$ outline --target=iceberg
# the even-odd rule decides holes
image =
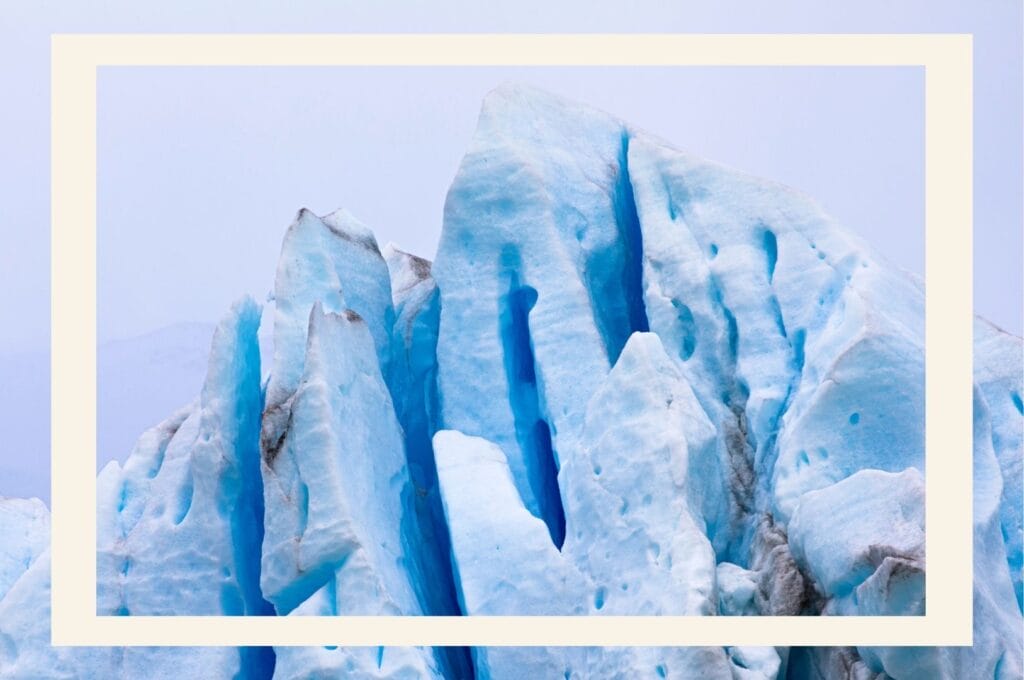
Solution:
[[[434,263],[387,244],[381,249],[372,231],[344,209],[323,217],[301,209],[284,236],[273,294],[273,355],[260,366],[261,307],[245,296],[230,309],[214,332],[204,386],[196,399],[141,436],[124,464],[110,463],[98,476],[97,612],[104,615],[355,616],[571,615],[834,616],[922,614],[927,573],[924,518],[924,288],[919,278],[897,269],[798,191],[692,156],[609,115],[524,86],[507,84],[485,98],[476,132],[447,194],[440,247]],[[974,645],[970,647],[692,647],[658,648],[498,647],[57,648],[49,645],[49,514],[39,501],[0,498],[0,678],[171,676],[215,678],[768,678],[1020,678],[1024,670],[1022,467],[1024,428],[1022,341],[978,319],[974,330]]]

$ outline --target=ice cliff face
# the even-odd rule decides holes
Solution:
[[[259,308],[247,298],[234,306],[215,332],[205,386],[198,400],[143,436],[123,466],[111,464],[99,475],[98,611],[110,615],[581,614],[805,615],[920,614],[924,611],[923,291],[919,281],[889,265],[790,189],[693,158],[608,116],[529,89],[503,86],[485,100],[476,135],[449,192],[436,264],[377,243],[370,230],[343,211],[321,218],[303,209],[285,234],[275,287],[274,352],[267,382],[260,384]],[[487,678],[1018,678],[1022,672],[1022,342],[980,321],[975,326],[975,645],[971,648],[487,648],[67,649],[48,646],[49,569],[47,512],[38,502],[0,499],[0,677],[139,677],[148,674],[217,678],[410,677]]]

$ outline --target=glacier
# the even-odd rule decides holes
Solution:
[[[98,477],[97,609],[107,615],[809,615],[914,615],[924,613],[924,289],[920,279],[899,269],[793,189],[690,156],[612,116],[525,86],[505,84],[486,96],[476,131],[447,195],[440,248],[434,263],[377,241],[372,230],[344,209],[322,217],[301,209],[284,235],[273,294],[273,351],[260,351],[261,306],[244,296],[228,311],[213,333],[205,384],[196,399],[141,436],[125,462],[107,464]],[[1022,341],[979,319],[974,324],[974,647],[384,648],[59,648],[49,645],[49,514],[40,501],[0,498],[0,678],[185,676],[208,678],[1020,678],[1024,670],[1022,467],[1024,428]]]

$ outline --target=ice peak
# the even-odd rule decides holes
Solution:
[[[367,249],[379,254],[380,252],[376,238],[372,230],[350,213],[347,209],[341,208],[321,218],[326,226],[339,236],[357,243]]]

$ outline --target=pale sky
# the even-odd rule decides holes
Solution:
[[[249,292],[261,299],[271,287],[283,231],[301,206],[322,214],[343,206],[376,231],[381,246],[388,241],[433,260],[440,234],[444,197],[475,127],[480,102],[489,90],[505,81],[524,82],[602,108],[693,153],[803,189],[850,229],[860,232],[894,263],[920,274],[923,270],[923,69],[912,68],[104,68],[99,78],[99,208],[98,223],[99,339],[137,335],[175,322],[216,320],[239,294]]]
[[[322,213],[344,205],[377,230],[378,236],[430,257],[436,244],[444,193],[472,130],[481,95],[503,80],[522,80],[598,106],[694,153],[796,186],[817,198],[838,219],[873,241],[898,265],[919,271],[922,258],[922,82],[916,69],[517,69],[339,70],[335,69],[106,69],[100,77],[100,316],[103,338],[137,334],[176,321],[213,321],[240,292],[264,293],[270,286],[281,235],[299,206]],[[812,0],[682,3],[675,0],[582,2],[437,0],[429,3],[307,2],[298,7],[265,1],[239,2],[104,0],[93,2],[6,0],[0,13],[0,78],[5,104],[0,110],[0,176],[0,267],[7,291],[0,344],[0,425],[6,436],[0,451],[0,495],[48,495],[49,181],[49,33],[60,32],[961,32],[975,34],[975,309],[1005,329],[1020,335],[1022,310],[1022,4],[1014,0],[925,0],[822,3]]]

